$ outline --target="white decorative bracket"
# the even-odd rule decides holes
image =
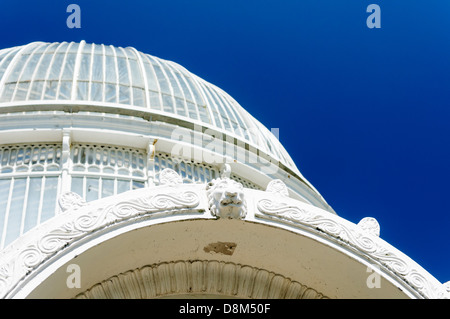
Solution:
[[[289,196],[289,192],[287,187],[284,182],[279,179],[275,179],[270,182],[269,183],[267,186],[266,191],[278,194],[282,196],[286,196],[287,197]]]
[[[164,168],[160,173],[159,179],[161,185],[178,185],[183,183],[182,179],[178,173],[173,170],[169,168]]]
[[[366,217],[362,219],[357,225],[363,229],[363,230],[376,236],[380,236],[380,226],[378,222],[375,218],[370,217]]]
[[[70,209],[76,209],[84,206],[87,204],[83,198],[79,195],[77,193],[71,192],[65,192],[59,197],[58,202],[62,213]]]

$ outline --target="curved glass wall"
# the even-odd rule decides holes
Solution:
[[[71,191],[77,193],[88,201],[95,200],[124,192],[130,190],[144,187],[147,179],[145,158],[146,154],[141,150],[120,147],[84,144],[77,144],[72,146],[71,153],[71,167],[70,171],[71,179]]]
[[[69,160],[67,164],[69,175],[65,182],[62,177],[62,144],[28,144],[0,146],[0,250],[15,239],[35,226],[49,219],[59,212],[57,200],[65,183],[69,184],[68,189],[78,194],[87,201],[91,201],[122,193],[128,191],[148,186],[149,176],[155,185],[160,185],[159,175],[161,171],[166,168],[172,169],[180,175],[184,183],[206,183],[219,176],[219,171],[218,167],[202,163],[177,158],[161,152],[156,153],[150,160],[145,150],[117,146],[74,143],[70,148]],[[257,185],[232,173],[231,178],[242,183],[246,188],[261,189]]]
[[[19,236],[33,227],[54,216],[60,182],[61,168],[60,164],[61,156],[61,146],[54,144],[39,144],[31,145],[4,146],[0,148],[0,245],[1,249]]]

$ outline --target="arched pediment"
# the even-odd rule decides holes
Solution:
[[[31,230],[4,250],[0,258],[0,294],[2,298],[45,297],[72,297],[92,290],[95,285],[148,265],[171,264],[185,267],[193,260],[201,260],[208,265],[216,262],[236,270],[237,265],[247,265],[256,271],[260,269],[313,290],[319,295],[334,298],[445,298],[449,295],[443,285],[408,257],[384,241],[365,223],[358,225],[318,208],[290,198],[277,192],[242,189],[246,215],[221,214],[221,207],[212,214],[210,209],[212,200],[211,189],[203,184],[169,183],[165,185],[136,190],[88,203],[78,203],[75,197],[64,199],[65,210],[61,214]],[[66,268],[69,263],[79,263],[82,269],[88,269],[93,278],[88,278],[80,289],[72,291],[65,286]],[[367,284],[370,266],[380,275],[382,288],[370,288]],[[227,253],[210,244],[230,242],[235,246]],[[228,198],[222,204],[233,203]]]

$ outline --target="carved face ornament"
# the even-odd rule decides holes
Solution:
[[[244,193],[242,184],[228,178],[223,179],[217,179],[210,182],[207,187],[209,199],[209,204],[212,214],[218,217],[227,218],[241,218],[245,217],[246,210],[245,209]]]

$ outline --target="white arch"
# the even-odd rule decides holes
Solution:
[[[167,258],[216,260],[252,266],[274,272],[305,285],[331,298],[379,298],[449,298],[448,294],[443,285],[411,259],[384,241],[363,224],[358,225],[318,208],[287,197],[275,189],[264,191],[244,189],[248,212],[243,220],[233,220],[213,217],[209,211],[206,185],[174,184],[135,190],[87,204],[75,197],[66,197],[63,213],[31,230],[2,251],[0,257],[0,297],[5,298],[50,297],[39,293],[45,290],[45,285],[64,273],[64,266],[78,258],[79,262],[93,260],[108,247],[119,247],[118,243],[134,242],[136,246],[119,248],[131,260],[136,260],[136,264],[122,270],[124,271],[142,267],[142,251],[153,254],[141,239],[152,237],[155,249]],[[200,247],[186,251],[182,246],[191,242],[197,245],[202,238],[212,238],[212,236],[231,239],[237,242],[236,254],[224,254],[219,251],[208,252]],[[374,265],[383,281],[382,289],[369,289],[365,280],[369,274],[367,268]],[[110,277],[119,274],[116,269],[105,278],[95,277],[77,292],[81,292]],[[176,243],[167,254],[161,252],[161,242],[168,243],[168,235]],[[353,282],[349,282],[341,272],[351,269]],[[105,254],[104,261],[116,257]]]

